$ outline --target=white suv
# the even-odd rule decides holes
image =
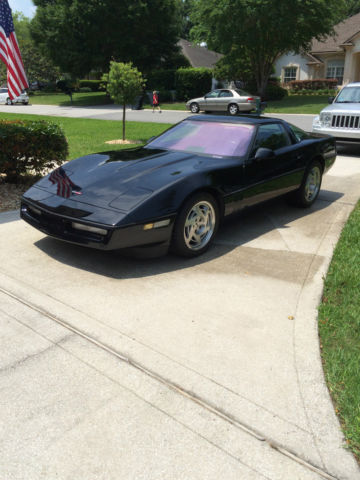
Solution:
[[[12,100],[10,99],[8,89],[6,88],[0,88],[0,103],[5,103],[3,104],[11,105],[15,103],[21,103],[25,105],[29,104],[29,98],[25,90],[19,96]]]
[[[313,124],[312,131],[316,133],[322,133],[331,135],[340,140],[360,140],[360,82],[355,82],[347,85],[340,91],[336,97],[330,97],[329,100],[330,105],[326,107],[321,111],[319,116],[315,117]]]

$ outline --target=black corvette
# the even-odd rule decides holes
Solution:
[[[71,161],[40,180],[23,195],[20,217],[43,232],[62,240],[90,247],[109,250],[151,247],[160,254],[169,250],[184,256],[199,256],[208,248],[215,235],[222,217],[241,209],[286,193],[300,206],[309,207],[316,199],[320,189],[322,176],[334,163],[336,156],[335,142],[332,137],[310,134],[279,119],[250,116],[227,117],[202,115],[185,119],[142,147],[119,151],[88,155]]]

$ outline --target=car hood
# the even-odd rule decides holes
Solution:
[[[329,113],[340,114],[342,113],[347,114],[347,113],[354,114],[360,114],[360,103],[333,103],[324,108],[321,112],[321,113],[325,113],[325,112]]]
[[[82,157],[67,163],[62,167],[67,176],[71,181],[72,188],[68,198],[80,203],[127,212],[141,203],[156,192],[178,181],[182,177],[199,168],[204,161],[204,157],[184,152],[172,152],[164,150],[156,150],[141,147],[134,149],[90,155]],[[60,197],[63,193],[58,183],[51,182],[51,173],[39,181],[34,187]]]

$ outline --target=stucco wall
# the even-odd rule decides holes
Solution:
[[[282,56],[276,61],[275,66],[275,73],[276,77],[282,77],[283,73],[282,72],[283,67],[287,67],[294,66],[298,67],[297,74],[297,80],[305,80],[309,78],[308,71],[308,64],[307,66],[308,59],[298,54],[296,55],[290,52],[287,54]]]

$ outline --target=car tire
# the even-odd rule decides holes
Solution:
[[[228,107],[228,113],[231,115],[237,115],[239,111],[239,109],[238,105],[234,104],[230,104]]]
[[[200,109],[199,105],[197,104],[199,103],[194,102],[190,104],[190,111],[195,114],[198,113],[199,113]]]
[[[6,104],[8,105],[12,105],[13,103],[11,99],[9,98],[6,99]]]
[[[295,191],[291,198],[293,204],[294,202],[298,207],[308,208],[314,203],[318,196],[321,188],[323,168],[319,161],[315,160],[317,161],[312,162],[305,172],[301,185],[299,189]]]
[[[23,104],[24,105],[28,105],[28,102],[24,101]]]
[[[218,229],[220,217],[218,204],[214,197],[206,192],[202,192],[194,195],[187,200],[181,209],[175,222],[170,250],[176,254],[185,257],[195,257],[204,253],[209,247]]]

